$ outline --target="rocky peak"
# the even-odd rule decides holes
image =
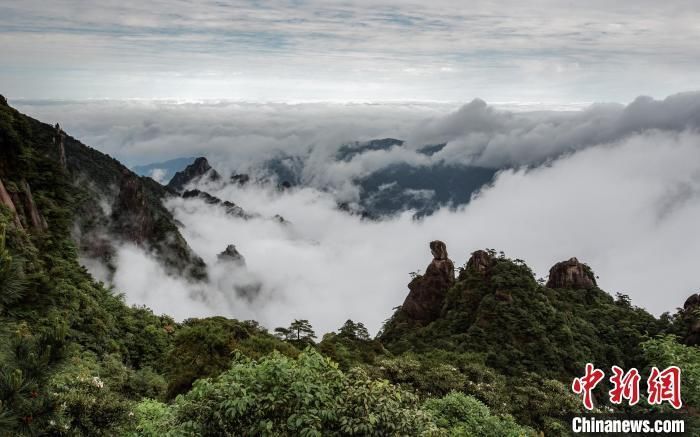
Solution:
[[[242,255],[237,249],[235,245],[231,244],[226,247],[226,249],[217,256],[217,257],[220,262],[232,262],[236,264],[241,266],[245,266],[245,259]]]
[[[199,180],[204,180],[215,181],[220,179],[221,177],[210,165],[205,157],[199,157],[191,164],[181,171],[176,173],[167,185],[167,187],[178,192],[182,191],[187,184]]]
[[[597,287],[595,276],[589,267],[578,261],[575,257],[568,260],[557,263],[550,269],[548,281],[546,285],[548,288],[559,289],[557,288],[580,289],[587,289]]]
[[[7,101],[5,97],[2,95],[0,95],[0,106],[9,106]]]
[[[480,273],[486,273],[493,261],[492,256],[487,252],[483,250],[477,250],[471,254],[471,256],[466,265],[466,269],[472,271]]]
[[[410,318],[421,323],[426,324],[438,318],[448,289],[454,284],[455,279],[453,262],[449,259],[445,243],[441,241],[433,241],[429,244],[433,259],[427,268],[425,274],[415,277],[408,285],[410,291],[401,308],[404,313]]]

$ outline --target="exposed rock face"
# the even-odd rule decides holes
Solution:
[[[55,131],[53,139],[53,144],[57,145],[59,158],[59,162],[64,170],[67,169],[64,141],[65,135],[60,127],[60,126],[57,122],[55,126]]]
[[[218,260],[221,262],[232,262],[240,266],[245,266],[245,259],[242,255],[237,249],[235,245],[232,244],[227,246],[227,248],[217,256]]]
[[[478,250],[473,252],[471,256],[466,265],[466,268],[469,270],[480,273],[486,273],[492,263],[492,258],[486,251],[482,250]]]
[[[0,95],[0,105],[4,106],[8,106],[8,103],[6,99],[3,95]]]
[[[153,204],[159,204],[160,200],[149,195],[143,182],[140,178],[125,170],[119,192],[113,205],[111,217],[112,221],[111,230],[114,234],[126,240],[154,251],[158,258],[170,273],[184,276],[197,281],[207,279],[206,264],[193,252],[178,230],[172,218],[167,215],[167,211],[156,208]]]
[[[8,192],[3,186],[2,191],[8,196],[8,201],[3,200],[3,203],[16,212],[16,216],[23,227],[37,231],[44,231],[48,229],[48,224],[45,219],[40,213],[37,207],[29,185],[24,179],[19,184],[19,191]]]
[[[433,260],[427,268],[425,274],[414,278],[408,285],[410,291],[402,306],[402,311],[410,318],[421,323],[426,324],[438,318],[440,314],[447,290],[454,284],[455,280],[453,261],[449,260],[445,244],[441,241],[432,241],[429,246],[433,255]]]
[[[25,180],[23,183],[24,194],[25,212],[28,216],[32,226],[35,230],[44,231],[48,229],[48,225],[45,219],[39,212],[33,198],[29,184]]]
[[[700,293],[690,296],[685,302],[682,312],[682,318],[688,329],[684,342],[686,345],[693,346],[700,346]]]
[[[221,176],[210,166],[206,158],[200,157],[182,171],[175,174],[168,184],[167,187],[178,192],[181,192],[187,184],[200,180],[205,180],[213,181],[220,180]]]
[[[13,201],[6,189],[1,179],[0,180],[0,203],[6,206],[10,211],[12,213],[15,224],[18,228],[23,228],[19,218]]]
[[[244,209],[232,202],[228,201],[223,201],[217,197],[200,190],[195,189],[185,191],[182,195],[183,198],[199,198],[203,200],[208,204],[215,205],[219,205],[223,207],[228,215],[247,219],[253,217],[253,215],[248,214]]]
[[[549,288],[589,289],[597,286],[595,276],[589,267],[581,263],[576,258],[572,258],[567,261],[563,261],[556,264],[550,269],[548,283],[545,285]]]
[[[119,193],[114,203],[112,217],[118,230],[120,235],[128,240],[137,244],[142,244],[148,240],[154,232],[155,225],[155,221],[149,212],[146,195],[138,178],[127,175],[126,174],[121,183]]]

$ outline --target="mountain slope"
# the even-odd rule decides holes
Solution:
[[[0,164],[0,176],[10,196],[19,200],[14,204],[24,225],[39,229],[55,225],[58,218],[50,216],[56,209],[69,209],[75,212],[71,217],[72,223],[61,223],[60,226],[68,226],[78,246],[81,256],[98,259],[112,270],[117,243],[131,243],[153,252],[169,272],[197,280],[206,278],[206,268],[203,262],[190,248],[180,233],[171,213],[163,207],[162,201],[171,194],[162,186],[149,178],[138,176],[111,157],[84,145],[61,130],[21,114],[7,105],[1,105],[2,124],[0,129],[3,140],[3,154]],[[66,197],[59,199],[47,199],[44,193],[57,183],[65,184]],[[40,223],[45,218],[46,224]]]

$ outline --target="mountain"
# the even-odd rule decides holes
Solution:
[[[420,164],[397,163],[389,164],[351,181],[358,187],[359,197],[354,205],[344,200],[340,202],[346,209],[358,212],[368,217],[377,217],[390,216],[408,210],[414,210],[417,217],[431,214],[441,207],[455,207],[469,203],[473,195],[492,181],[498,169],[489,168],[441,161],[437,161],[427,164]],[[294,156],[281,156],[266,161],[254,171],[263,175],[263,180],[270,179],[291,185],[313,184],[304,177],[306,161],[304,157]],[[406,147],[404,141],[392,138],[384,138],[361,142],[355,142],[342,145],[332,159],[331,163],[349,163],[367,153],[386,151],[396,148],[401,149]],[[429,157],[442,150],[446,144],[420,146],[416,153]]]
[[[700,298],[693,294],[678,313],[657,318],[632,304],[626,295],[612,296],[599,288],[592,269],[574,258],[553,265],[548,281],[537,281],[525,263],[490,250],[476,250],[456,273],[445,243],[434,241],[429,244],[432,259],[423,274],[413,274],[405,300],[374,339],[360,321],[338,321],[339,330],[325,334],[318,342],[309,320],[297,319],[271,333],[254,321],[239,321],[222,317],[192,318],[179,322],[144,307],[128,307],[119,293],[96,281],[78,260],[101,249],[108,261],[115,239],[151,249],[177,275],[175,262],[191,268],[198,263],[161,201],[178,194],[147,177],[138,177],[113,159],[78,142],[60,129],[19,114],[0,96],[0,435],[287,435],[470,435],[475,429],[482,436],[570,435],[569,423],[561,418],[582,412],[581,401],[571,391],[571,380],[582,375],[585,361],[609,371],[612,365],[637,369],[646,377],[651,366],[683,368],[683,406],[680,413],[691,436],[700,405],[700,350],[697,346]],[[594,392],[596,412],[634,413],[675,412],[667,405],[616,405],[608,401],[609,381],[603,381]],[[229,244],[216,261],[221,269],[245,268],[244,256]],[[223,208],[230,207],[207,193],[193,191],[191,196]],[[209,174],[208,163],[202,161],[184,175],[195,178]],[[244,295],[257,293],[257,283],[235,291]]]
[[[176,192],[182,192],[187,185],[200,182],[213,181],[217,181],[221,179],[221,177],[210,165],[206,158],[200,157],[181,171],[177,172],[167,184],[167,188]]]
[[[575,258],[553,265],[546,285],[536,281],[531,270],[520,260],[511,260],[492,251],[475,251],[456,277],[443,242],[432,242],[431,247],[434,257],[423,275],[416,276],[409,285],[410,291],[403,304],[386,324],[380,338],[385,346],[394,353],[439,349],[469,351],[483,355],[488,366],[508,375],[528,371],[552,378],[563,378],[577,373],[588,361],[600,366],[643,367],[643,352],[640,345],[646,337],[661,334],[667,327],[644,309],[631,306],[624,295],[616,299],[597,287],[593,271]]]
[[[196,157],[183,157],[161,162],[134,166],[130,169],[139,176],[148,176],[160,183],[164,183],[172,179],[175,173],[182,170],[195,161]]]
[[[206,267],[200,257],[195,254],[181,235],[171,213],[163,206],[163,200],[172,195],[167,189],[148,177],[140,177],[114,159],[81,143],[63,131],[58,125],[51,126],[26,116],[6,105],[2,105],[3,156],[0,177],[9,198],[14,199],[13,205],[5,204],[11,209],[15,209],[24,228],[44,231],[54,226],[72,236],[82,257],[98,260],[112,272],[117,245],[124,243],[134,244],[152,252],[165,268],[173,274],[181,274],[191,279],[200,280],[206,278]]]

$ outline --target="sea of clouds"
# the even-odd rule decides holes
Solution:
[[[543,278],[555,262],[575,256],[592,266],[604,290],[629,294],[634,303],[656,314],[675,310],[691,292],[698,291],[697,264],[700,254],[700,93],[684,93],[661,100],[641,97],[628,105],[598,104],[581,109],[512,111],[476,100],[463,106],[416,104],[363,105],[202,103],[128,102],[76,102],[50,105],[27,102],[20,108],[47,121],[59,119],[70,133],[97,148],[132,164],[193,155],[205,155],[222,172],[247,170],[281,152],[303,159],[304,185],[285,193],[259,186],[208,187],[212,194],[261,215],[249,220],[231,217],[199,200],[172,199],[167,202],[191,247],[210,265],[210,282],[197,286],[167,275],[147,253],[130,245],[120,248],[114,285],[132,303],[145,304],[179,318],[217,314],[244,319],[256,319],[269,328],[287,324],[294,318],[308,318],[321,334],[338,328],[346,318],[364,322],[374,333],[406,296],[409,272],[425,269],[431,258],[427,242],[442,239],[456,265],[462,265],[476,248],[493,248],[525,261]],[[494,182],[477,194],[467,206],[443,209],[418,221],[409,212],[372,222],[337,210],[338,193],[355,178],[396,162],[427,166],[440,161],[489,166],[500,170]],[[337,162],[332,157],[343,142],[393,136],[407,141],[406,147],[364,153],[347,162]],[[233,243],[246,258],[246,269],[218,263],[217,254]],[[445,142],[448,146],[430,158],[414,152],[423,145]],[[235,287],[260,282],[262,288],[256,297],[237,295]],[[284,216],[288,224],[268,219],[276,214]]]

